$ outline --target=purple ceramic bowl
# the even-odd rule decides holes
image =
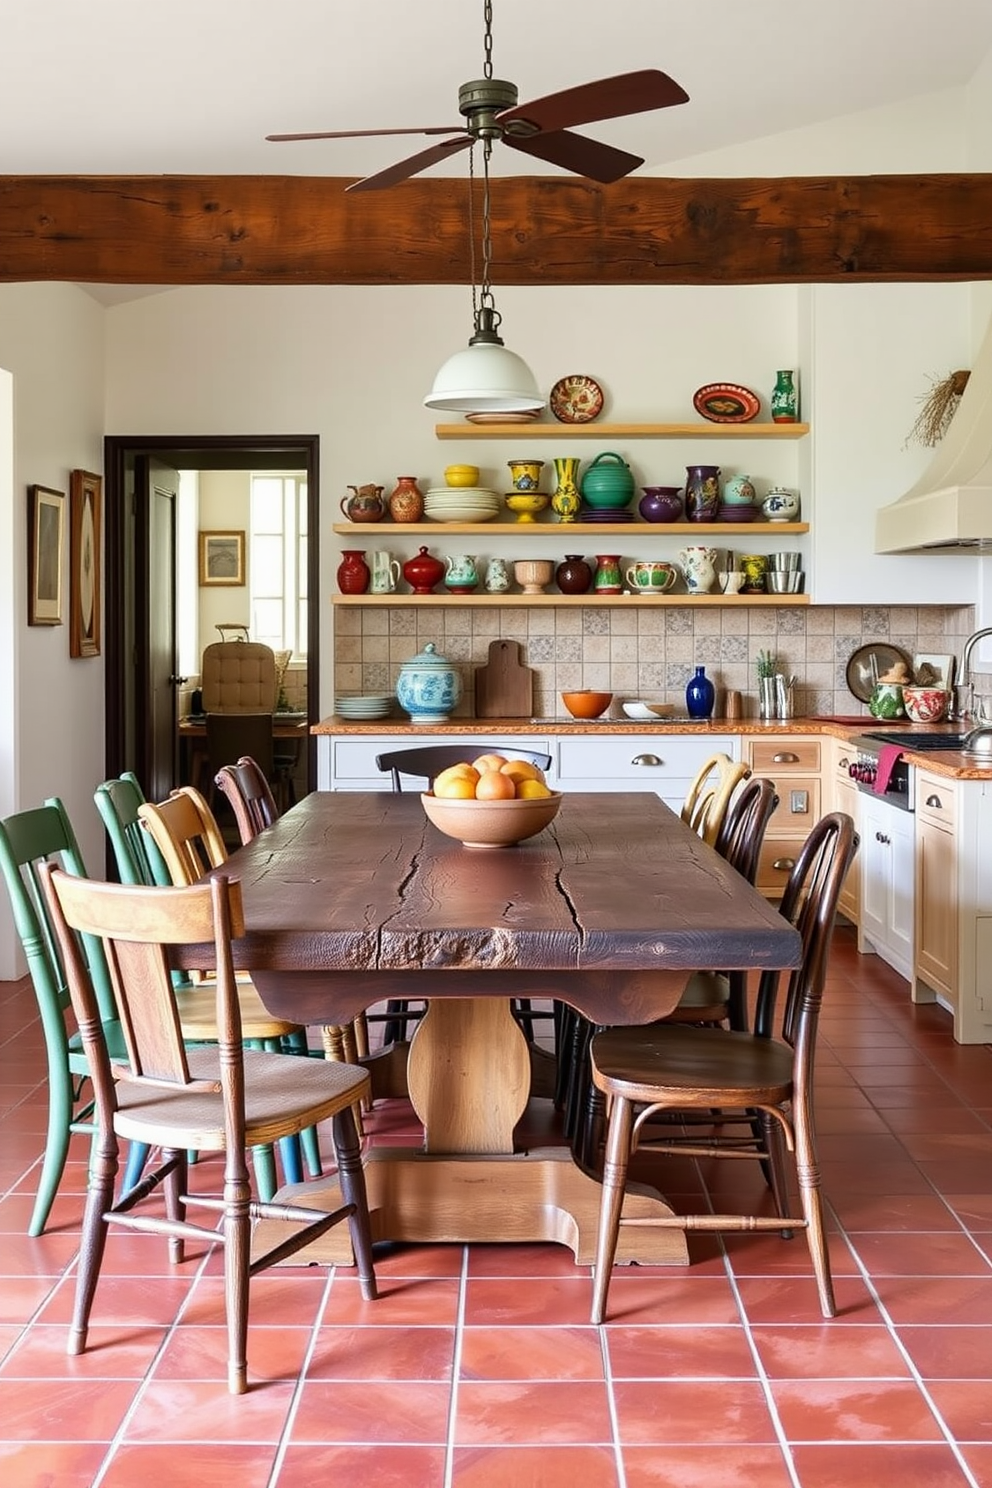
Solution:
[[[683,500],[680,488],[663,486],[642,487],[643,494],[638,509],[642,517],[649,522],[677,522],[683,517]]]

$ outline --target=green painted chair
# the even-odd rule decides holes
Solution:
[[[73,830],[60,798],[50,798],[40,807],[21,812],[0,821],[0,863],[10,899],[16,929],[22,943],[37,1001],[45,1039],[49,1090],[48,1125],[44,1158],[28,1234],[38,1236],[44,1231],[63,1173],[73,1133],[95,1134],[94,1106],[87,1094],[89,1070],[80,1035],[67,1022],[69,996],[53,930],[40,888],[39,864],[51,858],[72,875],[87,877]],[[102,947],[96,939],[86,938],[83,943],[111,1056],[126,1061],[127,1056]]]

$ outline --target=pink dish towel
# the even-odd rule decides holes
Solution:
[[[904,752],[900,746],[889,744],[883,744],[879,750],[876,777],[872,788],[875,794],[883,794],[887,792],[890,780],[895,764]]]

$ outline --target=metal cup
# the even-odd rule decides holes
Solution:
[[[792,571],[799,570],[802,565],[802,554],[797,551],[782,551],[769,554],[769,566],[772,571]]]

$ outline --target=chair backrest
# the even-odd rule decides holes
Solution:
[[[70,823],[60,798],[50,798],[41,806],[11,816],[0,822],[0,865],[9,894],[15,927],[21,941],[38,1004],[49,1054],[62,1049],[69,1057],[65,1013],[69,1001],[65,973],[40,880],[41,865],[50,857],[70,874],[85,878],[86,870]],[[106,964],[98,941],[86,941],[85,954],[91,966],[100,1020],[108,1023],[116,1019],[116,1010]]]
[[[745,763],[733,761],[726,753],[717,752],[706,760],[690,786],[681,810],[682,819],[710,845],[714,845],[732,796],[739,782],[751,774],[750,766]]]
[[[279,812],[267,779],[255,760],[249,756],[243,756],[234,764],[226,764],[217,771],[214,782],[233,810],[241,842],[247,843],[277,819]]]
[[[376,756],[376,766],[380,771],[391,775],[393,792],[403,792],[402,774],[424,778],[432,785],[435,778],[441,771],[457,763],[475,758],[486,752],[491,752],[483,738],[470,745],[431,745],[387,752]],[[548,754],[506,746],[497,751],[513,758],[525,760],[543,770],[550,768],[551,758]]]
[[[824,815],[809,833],[790,873],[780,905],[780,914],[798,929],[802,940],[801,966],[789,973],[781,1022],[781,1035],[797,1052],[796,1084],[804,1086],[802,1094],[807,1094],[826,969],[840,890],[860,842],[852,818],[843,812]],[[785,973],[764,971],[759,981],[755,1018],[755,1034],[768,1037],[772,1033],[780,979]]]
[[[120,777],[104,781],[95,789],[94,800],[111,842],[121,884],[167,885],[172,881],[165,863],[153,838],[140,825],[137,809],[147,800],[133,772],[124,772]]]
[[[230,764],[247,754],[253,758],[268,780],[272,778],[274,768],[273,715],[265,712],[237,713],[212,712],[208,710],[206,720],[206,735],[209,778],[213,779],[222,766]]]
[[[780,802],[774,782],[765,777],[752,777],[733,795],[714,843],[715,849],[744,877],[753,885],[756,881],[760,855],[768,823]]]
[[[273,713],[276,707],[277,691],[275,657],[272,648],[261,643],[244,640],[214,642],[204,649],[201,664],[201,686],[204,712]]]
[[[219,1061],[228,1142],[244,1147],[243,1060],[239,1006],[230,945],[232,936],[245,933],[239,884],[222,876],[191,887],[178,888],[111,884],[74,878],[47,863],[40,872],[41,885],[67,973],[68,988],[90,1066],[100,1122],[109,1132],[118,1106],[117,1081],[195,1090],[198,1084],[191,1077],[172,985],[168,949],[177,943],[215,943]],[[97,997],[88,969],[79,953],[75,932],[100,938],[121,1020],[130,1068],[112,1064],[97,1013]],[[169,1146],[167,1130],[161,1144]]]
[[[158,803],[145,802],[138,809],[139,819],[158,847],[174,885],[181,886],[197,883],[209,869],[219,866],[227,860],[227,850],[217,822],[204,797],[193,787],[185,786],[174,790],[166,800]]]

